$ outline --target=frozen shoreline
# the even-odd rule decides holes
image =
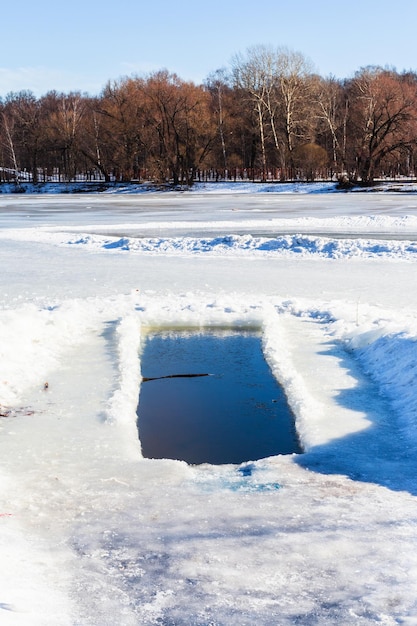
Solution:
[[[306,193],[376,193],[380,192],[403,193],[410,193],[417,192],[417,180],[401,178],[397,180],[378,180],[368,186],[363,186],[359,184],[348,189],[339,187],[338,183],[334,181],[287,182],[275,181],[264,182],[260,181],[238,180],[197,182],[192,187],[182,186],[175,187],[169,184],[164,185],[147,182],[133,182],[127,183],[115,182],[107,183],[103,181],[49,182],[32,183],[21,180],[18,185],[13,182],[0,182],[0,194],[15,194],[21,196],[25,194],[86,194],[90,193],[105,194],[126,194],[171,193],[179,191],[183,193]]]

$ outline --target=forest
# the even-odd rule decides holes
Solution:
[[[185,81],[175,74],[162,69],[147,76],[131,76],[108,82],[97,97],[79,92],[61,93],[52,90],[39,98],[29,91],[11,92],[0,99],[0,182],[29,180],[33,182],[86,180],[110,182],[149,181],[160,184],[191,185],[196,181],[243,180],[264,181],[313,180],[336,180],[348,186],[354,184],[370,185],[378,178],[415,177],[415,157],[417,142],[417,74],[412,71],[398,73],[395,69],[370,66],[362,68],[349,78],[320,77],[304,54],[286,49],[258,45],[234,56],[229,68],[215,71],[200,85]]]

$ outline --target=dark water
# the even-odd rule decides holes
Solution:
[[[202,333],[185,331],[163,332],[148,334],[141,359],[143,376],[138,407],[138,426],[143,455],[147,458],[166,458],[183,460],[191,464],[210,463],[214,464],[239,463],[275,455],[301,452],[295,432],[294,421],[281,388],[273,376],[263,356],[260,334],[252,331],[206,331]]]

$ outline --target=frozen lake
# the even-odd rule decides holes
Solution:
[[[133,195],[111,194],[19,195],[0,195],[0,227],[5,228],[28,228],[46,224],[57,228],[70,226],[76,229],[91,225],[95,233],[138,236],[160,236],[162,231],[164,236],[174,236],[220,234],[231,232],[235,234],[295,233],[370,234],[383,234],[390,236],[395,233],[404,234],[405,230],[401,220],[396,221],[385,218],[417,217],[417,194],[411,193],[264,193],[212,193],[184,192],[153,193]],[[408,224],[407,232],[417,234],[417,225]]]
[[[243,193],[203,191],[118,195],[0,195],[0,445],[1,525],[0,622],[8,626],[89,626],[173,624],[177,626],[328,625],[414,624],[417,619],[417,474],[417,317],[415,292],[417,281],[417,196],[413,193],[254,193],[251,186]],[[141,352],[146,328],[165,326],[172,328],[260,328],[263,353],[274,375],[284,388],[305,454],[277,455],[240,464],[190,466],[174,459],[143,459],[136,429],[136,411],[142,380]]]

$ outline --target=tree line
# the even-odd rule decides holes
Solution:
[[[310,61],[299,52],[265,46],[256,46],[236,55],[229,68],[215,71],[199,86],[163,69],[144,77],[128,77],[108,82],[99,96],[93,97],[79,92],[63,93],[52,91],[39,98],[28,91],[7,94],[0,102],[0,180],[14,180],[18,175],[34,182],[53,180],[72,181],[81,175],[92,180],[115,181],[147,181],[189,185],[198,180],[307,180],[328,179],[367,184],[380,177],[414,176],[417,139],[417,73],[371,66],[360,69],[349,79],[324,78],[315,73]]]

